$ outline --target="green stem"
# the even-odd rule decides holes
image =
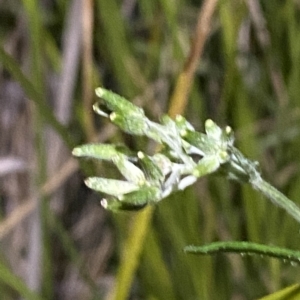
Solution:
[[[256,179],[250,181],[254,189],[258,190],[260,192],[268,198],[276,205],[283,209],[289,214],[299,223],[300,223],[300,208],[292,201],[279,191],[267,182],[260,177],[258,178],[254,178]]]
[[[300,263],[300,251],[292,250],[284,248],[255,243],[249,242],[236,242],[229,241],[227,242],[217,242],[206,245],[200,246],[189,245],[184,248],[184,251],[191,254],[208,255],[223,252],[227,252],[243,254],[251,255],[252,254],[257,254],[276,258],[298,263]]]

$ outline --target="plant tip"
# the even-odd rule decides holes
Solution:
[[[145,156],[143,152],[142,151],[138,151],[137,155],[139,159],[141,159],[145,158]]]
[[[183,137],[185,137],[187,135],[187,131],[185,130],[181,130],[180,132],[180,136]]]
[[[108,206],[108,202],[104,197],[100,202],[101,206],[106,209]]]
[[[72,155],[75,156],[81,155],[80,154],[80,149],[78,148],[74,148],[72,151]]]
[[[215,124],[214,123],[211,119],[207,119],[205,122],[205,127],[211,127]]]
[[[109,116],[110,120],[113,121],[115,120],[117,116],[115,112],[112,112]]]
[[[229,159],[229,154],[225,151],[221,151],[219,154],[219,157],[223,160],[221,161],[225,161]]]
[[[226,126],[225,131],[227,135],[230,135],[232,132],[232,128],[230,126]]]
[[[84,182],[88,187],[90,183],[90,178],[86,178],[84,181]]]
[[[99,87],[95,89],[95,92],[98,97],[102,97],[104,93],[104,89],[100,87]]]

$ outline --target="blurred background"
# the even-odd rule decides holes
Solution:
[[[92,161],[79,162],[70,155],[74,146],[89,142],[124,143],[135,151],[149,149],[147,139],[128,136],[92,112],[92,105],[95,101],[94,88],[101,86],[118,93],[145,109],[149,118],[158,121],[163,114],[183,114],[200,132],[206,119],[211,118],[221,126],[230,125],[236,133],[236,145],[247,157],[260,161],[263,177],[300,205],[300,122],[300,1],[262,0],[108,0],[22,0],[0,0],[0,272],[0,299],[223,299],[255,299],[300,281],[299,267],[270,258],[221,254],[210,257],[190,256],[183,253],[183,246],[191,244],[201,244],[222,240],[246,240],[297,249],[300,245],[299,226],[296,222],[249,187],[215,177],[204,178],[183,192],[176,193],[157,205],[141,212],[113,214],[100,207],[101,196],[84,187],[83,179],[92,174],[113,178],[115,171],[111,165]]]

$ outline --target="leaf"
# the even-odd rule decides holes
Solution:
[[[299,264],[300,262],[300,251],[292,250],[284,248],[255,243],[249,242],[230,241],[226,242],[216,242],[209,244],[201,246],[196,246],[192,245],[184,247],[184,251],[187,253],[203,255],[208,255],[223,252],[227,252],[243,254],[256,254],[263,255],[280,259],[287,261],[295,262]]]
[[[158,167],[159,167],[163,174],[165,176],[171,172],[172,168],[172,163],[170,159],[168,157],[161,153],[157,153],[153,155],[152,159]]]
[[[191,175],[187,176],[181,179],[179,183],[178,184],[178,188],[179,190],[183,190],[189,186],[193,184],[197,181],[197,177],[193,176],[194,175]]]
[[[217,126],[215,122],[214,123],[211,119],[207,119],[205,123],[205,130],[207,134],[208,137],[217,140],[221,140],[222,133],[222,129],[218,126]]]
[[[135,191],[139,189],[139,186],[131,182],[123,181],[122,180],[108,179],[100,177],[90,177],[85,180],[85,184],[90,188],[96,191],[118,197],[124,194],[129,193]]]
[[[206,156],[199,161],[199,162],[193,171],[193,175],[199,178],[208,174],[210,174],[214,172],[220,167],[220,163],[217,156],[213,155],[209,156]]]
[[[139,162],[141,165],[146,176],[148,180],[156,182],[162,182],[164,178],[164,175],[156,162],[149,156],[140,151],[139,151],[137,155],[138,155]]]
[[[144,110],[136,106],[127,100],[123,97],[106,89],[100,87],[95,90],[97,96],[103,100],[108,109],[109,109],[113,112],[114,112],[129,116],[130,115],[135,115],[136,117],[145,118]]]
[[[121,153],[121,154],[130,155],[131,153],[129,149],[127,147],[118,145],[107,144],[103,144],[97,143],[99,144],[87,144],[79,146],[73,149],[72,153],[74,156],[81,157],[87,157],[104,160],[112,160],[113,157]]]
[[[119,197],[119,200],[123,202],[128,204],[139,205],[145,205],[149,203],[153,203],[158,202],[161,198],[161,196],[160,189],[156,187],[150,186],[145,186],[136,191],[132,192]]]
[[[126,156],[125,155],[117,154],[112,159],[113,162],[119,170],[122,175],[129,181],[134,183],[140,186],[144,184],[145,184],[146,181],[145,176],[141,169],[140,169],[128,160]]]
[[[149,130],[149,125],[148,127],[147,120],[149,120],[145,117],[135,116],[134,114],[126,113],[122,113],[112,112],[109,116],[110,119],[112,123],[113,123],[119,127],[125,132],[136,135],[146,135],[147,130]]]
[[[186,131],[186,130],[190,131],[194,131],[195,130],[191,123],[188,122],[183,116],[179,115],[177,115],[175,119],[175,123],[177,128],[179,131],[180,132]]]
[[[214,145],[205,134],[199,132],[187,130],[185,130],[181,132],[181,135],[183,139],[193,146],[194,146],[202,152],[202,155],[212,154],[214,147]]]
[[[142,209],[147,205],[145,204],[134,204],[123,202],[119,200],[114,198],[109,198],[111,199],[103,199],[101,200],[101,204],[105,209],[116,212],[123,211],[137,211]]]
[[[103,199],[101,201],[101,205],[106,209],[114,211],[120,211],[124,210],[129,211],[134,211],[139,210],[143,208],[148,204],[154,203],[160,200],[160,192],[158,188],[150,186],[146,186],[141,188],[137,191],[132,192],[124,195],[117,198]]]
[[[290,286],[276,292],[264,297],[259,299],[260,300],[295,300],[300,299],[300,284],[295,284],[291,286]]]

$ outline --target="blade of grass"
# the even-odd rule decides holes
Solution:
[[[281,290],[264,297],[259,299],[260,300],[295,300],[299,299],[300,295],[300,285],[298,284],[296,284],[285,288]]]
[[[20,296],[27,300],[42,300],[42,297],[41,297],[36,293],[30,290],[19,277],[15,276],[4,263],[0,262],[0,279],[1,281],[9,286],[16,291],[17,291]]]
[[[109,296],[108,299],[113,300],[113,299],[118,300],[128,299],[134,275],[139,263],[139,259],[143,248],[144,242],[148,232],[154,209],[154,207],[149,206],[142,211],[136,214],[132,222],[132,227],[129,235],[127,239],[124,243],[123,249],[123,255],[121,258],[121,263],[118,272],[116,280],[116,287]]]
[[[144,282],[149,294],[153,295],[157,299],[176,299],[176,296],[174,288],[174,283],[172,279],[171,275],[163,258],[160,246],[155,232],[153,228],[149,228],[149,232],[147,235],[147,247],[144,248],[141,264],[141,278]]]
[[[116,0],[104,1],[98,0],[96,7],[98,14],[101,19],[102,33],[96,36],[101,39],[102,46],[106,51],[107,59],[117,80],[121,90],[126,97],[134,97],[140,89],[145,85],[145,80],[138,64],[131,52],[131,47],[129,42],[129,38],[125,29],[127,26],[125,23],[119,7]]]
[[[39,203],[35,214],[33,214],[32,227],[30,231],[30,241],[28,250],[36,253],[35,257],[30,254],[30,262],[37,275],[32,272],[28,275],[28,282],[34,282],[35,287],[40,290],[41,289],[44,297],[50,299],[54,297],[54,271],[52,257],[52,244],[49,232],[48,216],[50,208],[46,197],[39,197]],[[23,3],[28,22],[30,38],[30,49],[31,55],[30,59],[31,67],[30,72],[33,84],[39,94],[45,95],[44,68],[43,41],[43,35],[42,37],[43,27],[42,22],[40,17],[42,14],[37,0],[24,0]],[[46,146],[44,137],[45,131],[45,125],[44,118],[39,112],[33,112],[35,150],[37,158],[37,166],[36,164],[37,173],[35,178],[36,184],[40,187],[47,178],[47,157]],[[42,104],[46,105],[46,98],[45,96],[40,99]],[[31,248],[36,246],[36,249]]]

